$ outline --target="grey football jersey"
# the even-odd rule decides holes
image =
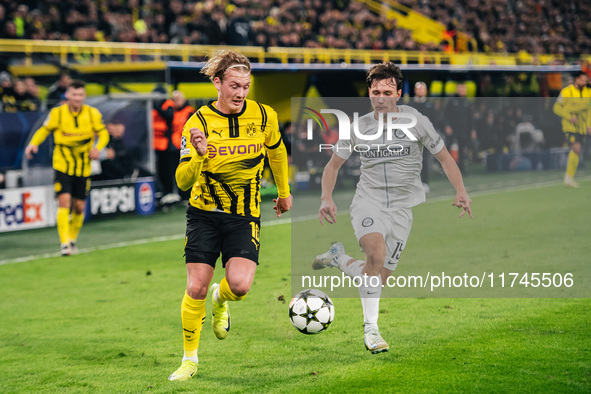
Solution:
[[[392,140],[387,140],[386,125],[386,116],[384,115],[382,136],[375,140],[368,140],[357,137],[352,128],[350,140],[339,140],[332,149],[338,157],[347,160],[353,152],[359,152],[361,161],[361,175],[356,189],[355,200],[360,198],[373,203],[385,209],[410,208],[425,201],[425,194],[420,177],[423,147],[427,148],[432,154],[437,154],[444,146],[444,141],[435,130],[430,120],[410,106],[401,105],[397,107],[401,113],[412,114],[417,117],[417,124],[409,130],[418,141],[413,141],[400,130],[396,128],[392,134]],[[358,129],[360,134],[371,136],[376,134],[379,124],[372,112],[359,118]],[[392,123],[410,124],[409,118],[395,118]]]

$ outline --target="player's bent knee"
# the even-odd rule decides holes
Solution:
[[[206,298],[209,288],[208,289],[208,284],[196,283],[190,283],[187,287],[187,294],[188,294],[190,298],[197,300],[202,300]]]
[[[372,267],[382,267],[384,262],[385,256],[385,250],[381,250],[377,249],[378,250],[374,250],[366,251],[366,264],[367,264]]]
[[[575,154],[579,155],[581,151],[581,147],[580,143],[577,142],[572,145],[572,150]]]
[[[233,283],[235,284],[230,283],[229,286],[232,293],[238,297],[242,298],[246,296],[250,289],[250,283],[242,282],[238,282],[240,283]]]

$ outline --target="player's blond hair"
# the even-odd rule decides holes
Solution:
[[[250,61],[246,56],[234,51],[225,49],[216,52],[207,62],[200,72],[208,77],[212,82],[217,77],[223,80],[224,73],[230,68],[244,71],[250,73],[251,71]]]

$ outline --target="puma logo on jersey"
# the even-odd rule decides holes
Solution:
[[[212,133],[214,133],[218,135],[219,137],[223,137],[221,135],[221,131],[218,131],[212,130]]]

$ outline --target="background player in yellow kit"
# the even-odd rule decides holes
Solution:
[[[54,173],[54,185],[58,200],[57,221],[57,227],[61,245],[61,253],[65,256],[77,253],[76,241],[84,221],[85,201],[90,189],[91,160],[98,159],[100,150],[106,147],[109,141],[109,135],[102,119],[101,113],[95,108],[83,103],[86,97],[84,81],[74,80],[67,89],[66,94],[67,103],[52,109],[48,117],[41,128],[36,131],[25,151],[25,155],[29,159],[38,152],[38,147],[52,132],[54,137],[53,163]],[[96,136],[98,136],[98,144],[94,145]]]
[[[589,80],[587,74],[581,71],[575,74],[573,83],[567,86],[561,91],[553,109],[555,113],[562,118],[562,126],[566,142],[570,148],[564,180],[564,186],[576,188],[580,186],[574,180],[579,162],[579,156],[587,134],[591,133],[591,89],[587,85]]]
[[[182,302],[181,313],[184,338],[184,355],[181,367],[169,376],[169,380],[188,380],[196,373],[198,360],[197,352],[202,325],[205,319],[205,300],[214,271],[215,264],[221,252],[225,275],[220,284],[215,283],[210,288],[213,306],[212,326],[217,339],[225,339],[230,329],[228,302],[243,300],[250,288],[258,262],[260,219],[260,189],[265,157],[268,153],[270,165],[278,188],[278,198],[274,200],[277,217],[291,208],[292,200],[288,183],[287,153],[280,134],[276,112],[269,106],[246,99],[251,81],[249,60],[239,53],[226,50],[218,53],[209,60],[201,72],[210,78],[218,91],[218,99],[199,109],[187,122],[184,128],[181,141],[180,163],[176,173],[177,184],[182,191],[192,188],[190,202],[187,211],[187,220],[185,252],[188,280],[186,292]]]

